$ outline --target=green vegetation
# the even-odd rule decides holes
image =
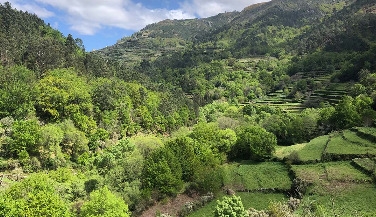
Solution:
[[[218,199],[216,208],[214,212],[214,216],[217,217],[246,217],[248,214],[246,210],[244,208],[240,197],[234,196],[230,197],[224,197],[220,202]]]
[[[323,195],[319,195],[309,196],[304,199],[303,203],[306,202],[307,206],[311,209],[316,209],[318,214],[320,213],[326,216],[334,216],[338,215],[343,216],[373,216],[376,212],[373,207],[376,205],[373,200],[369,200],[368,198],[375,198],[375,193],[374,184],[348,184],[338,187],[341,189],[334,193],[330,193]],[[297,214],[301,214],[306,213],[303,211],[298,209]]]
[[[0,5],[0,216],[140,216],[156,204],[169,204],[171,199],[182,194],[191,199],[204,198],[182,206],[194,216],[214,216],[214,211],[218,217],[237,206],[240,216],[252,208],[265,210],[260,212],[271,216],[290,215],[294,211],[301,215],[336,216],[372,215],[376,213],[374,201],[375,193],[376,109],[376,19],[374,2],[370,0],[337,0],[299,1],[288,0],[268,2],[251,6],[240,12],[223,13],[210,18],[186,20],[166,20],[149,26],[129,37],[121,39],[117,44],[95,52],[86,52],[81,39],[74,39],[72,35],[65,36],[34,15],[13,9],[9,2]],[[234,197],[221,198],[224,189]],[[205,198],[209,191],[215,198]],[[172,216],[180,212],[171,208]],[[287,195],[295,197],[285,201]],[[206,204],[201,210],[193,210]]]
[[[23,181],[15,184],[4,193],[3,194],[0,201],[1,213],[0,211],[1,216],[66,216],[70,216],[69,208],[67,203],[57,194],[57,191],[54,187],[54,182],[44,174],[35,174]]]
[[[342,135],[338,133],[335,133],[329,142],[326,150],[326,154],[333,155],[368,155],[366,154],[372,155],[376,155],[376,148],[375,146],[371,144],[373,146],[367,146],[367,142],[366,144],[361,144],[349,141],[350,140],[344,139]]]
[[[291,185],[291,180],[288,174],[289,173],[288,169],[285,164],[274,162],[267,162],[259,163],[245,162],[234,164],[224,165],[223,169],[224,171],[224,184],[230,188],[241,191],[256,191],[262,189],[269,189],[273,190],[275,189],[286,190],[290,189]]]
[[[244,207],[247,210],[251,208],[254,208],[258,210],[267,209],[270,203],[273,202],[283,201],[287,198],[282,194],[278,193],[271,193],[249,192],[251,193],[245,192],[238,192],[236,195],[240,197]],[[188,215],[190,217],[194,217],[209,216],[213,215],[213,211],[215,210],[216,205],[216,201],[212,201],[202,208]]]
[[[307,194],[314,194],[321,195],[334,194],[343,191],[347,185],[355,185],[354,183],[372,183],[372,178],[363,173],[352,166],[350,162],[346,161],[342,162],[334,162],[324,163],[305,165],[293,165],[292,168],[297,178],[301,179],[303,181],[313,185],[309,189],[305,189]]]
[[[352,160],[357,166],[361,168],[365,171],[371,174],[376,175],[376,164],[375,159],[365,158],[356,158]]]
[[[80,212],[80,216],[109,216],[130,217],[128,207],[121,198],[117,197],[110,192],[106,187],[91,192],[89,201],[85,202],[82,206]]]
[[[306,143],[289,146],[280,146],[278,147],[274,156],[279,159],[281,160],[286,159],[292,163],[304,163],[317,162],[321,161],[323,153],[329,140],[329,135],[317,137]]]
[[[304,162],[309,161],[320,161],[326,145],[329,139],[329,136],[321,136],[314,139],[313,139],[308,143],[301,149],[298,151],[297,151],[299,159]]]

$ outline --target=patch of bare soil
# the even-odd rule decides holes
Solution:
[[[177,216],[178,212],[182,209],[187,202],[192,202],[198,199],[200,197],[196,196],[191,197],[185,194],[180,194],[166,202],[165,201],[159,202],[145,211],[139,216],[142,217],[155,217],[156,213],[167,214],[171,215],[172,216]]]

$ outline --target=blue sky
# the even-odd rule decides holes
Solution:
[[[240,11],[247,6],[256,3],[268,1],[266,0],[164,0],[4,0],[0,0],[0,4],[9,1],[13,7],[19,10],[26,11],[37,14],[54,28],[62,32],[65,36],[71,34],[76,38],[82,38],[87,51],[98,49],[115,44],[117,40],[130,35],[146,26],[146,25],[168,19],[179,19],[200,18],[212,16],[227,11]]]

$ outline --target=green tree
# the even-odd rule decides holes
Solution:
[[[196,157],[195,152],[195,144],[194,140],[188,137],[180,137],[175,139],[168,142],[167,141],[166,148],[167,148],[172,151],[172,152],[176,157],[181,166],[182,170],[182,178],[183,180],[188,182],[193,180],[196,170],[199,169],[200,163]]]
[[[67,119],[73,120],[75,125],[81,130],[88,133],[96,128],[96,124],[92,116],[93,106],[90,91],[90,87],[84,78],[78,76],[72,69],[57,69],[48,73],[44,78],[40,80],[37,87],[38,91],[37,104],[36,102],[37,113],[41,118],[56,121],[61,121]]]
[[[98,170],[102,176],[104,176],[106,183],[110,183],[109,184],[110,189],[114,190],[120,193],[123,198],[128,204],[131,208],[139,202],[140,196],[141,181],[140,180],[142,174],[144,158],[143,157],[138,149],[136,149],[135,145],[131,143],[126,139],[122,139],[116,144],[104,150],[102,154],[97,156],[95,160],[95,165],[97,166]]]
[[[28,114],[34,111],[34,107],[33,105],[36,99],[36,87],[35,89],[36,79],[35,74],[24,67],[16,66],[8,68],[4,68],[0,66],[0,118],[11,116],[15,118],[24,118]]]
[[[71,215],[68,204],[60,198],[54,187],[54,182],[45,174],[33,174],[24,180],[15,184],[5,191],[0,200],[0,216],[9,217],[21,217],[28,216],[33,217],[46,216],[50,216],[54,217],[63,216],[67,217]]]
[[[361,116],[359,112],[357,111],[357,107],[354,103],[354,99],[350,96],[346,96],[335,106],[335,110],[331,117],[331,122],[334,127],[334,129],[345,129],[360,125],[361,121]]]
[[[259,160],[271,157],[271,156],[274,151],[277,144],[276,138],[274,134],[267,132],[264,128],[257,126],[246,126],[239,129],[237,133],[237,142],[233,148],[235,157],[239,157],[244,159],[248,159]]]
[[[167,148],[160,148],[149,155],[145,161],[142,178],[142,182],[143,188],[151,191],[155,191],[159,192],[161,197],[176,195],[181,188],[183,183],[182,180],[182,170],[179,162],[175,155]]]
[[[235,196],[230,197],[226,197],[225,195],[221,201],[217,200],[217,205],[214,212],[214,216],[217,217],[247,217],[248,215],[247,211],[244,208],[240,197],[233,195]]]
[[[89,141],[85,135],[85,133],[76,128],[72,121],[70,120],[65,120],[65,121],[59,124],[59,126],[64,133],[63,139],[61,143],[61,148],[64,153],[69,155],[71,160],[73,161],[77,161],[79,156],[85,153],[88,153],[89,149],[88,145]]]
[[[64,132],[60,127],[59,125],[55,124],[48,124],[41,127],[41,138],[40,142],[42,149],[40,152],[40,156],[41,162],[45,168],[48,168],[55,169],[66,164],[66,160],[62,152],[61,147],[64,137]]]
[[[38,77],[42,77],[48,70],[51,70],[62,66],[64,62],[63,49],[63,43],[53,38],[49,37],[34,37],[28,44],[28,46],[24,56],[24,60],[28,68],[38,73]]]
[[[229,152],[236,141],[236,134],[232,129],[227,129],[221,130],[217,123],[198,123],[194,128],[190,136],[192,138],[197,141],[197,143],[202,146],[210,148],[213,153],[221,160],[224,161],[228,152]]]
[[[138,136],[133,136],[130,140],[131,143],[135,144],[135,146],[140,152],[143,156],[144,158],[148,158],[146,157],[155,150],[162,147],[163,145],[163,141],[162,143],[161,139],[154,135],[136,135]]]
[[[10,153],[17,156],[20,152],[24,150],[26,151],[31,155],[35,155],[39,154],[39,150],[41,135],[40,127],[37,121],[35,120],[21,120],[19,121],[15,121],[12,127],[12,131],[10,136],[9,149]]]
[[[102,188],[94,191],[90,193],[89,201],[84,202],[80,210],[79,216],[84,217],[129,217],[130,215],[127,204],[125,204],[123,200],[112,193],[106,186]]]

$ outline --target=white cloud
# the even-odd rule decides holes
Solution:
[[[28,11],[29,13],[33,13],[38,15],[41,18],[48,18],[54,16],[54,14],[53,12],[48,10],[45,8],[40,6],[33,2],[30,3],[30,0],[28,3],[24,3],[24,1],[14,0],[9,0],[5,1],[1,1],[0,3],[4,3],[7,2],[11,3],[12,7],[18,9],[16,10]]]
[[[60,1],[52,0],[36,0],[37,2],[57,8],[67,13],[68,21],[72,29],[82,34],[90,35],[94,34],[100,29],[105,26],[116,27],[131,30],[138,30],[144,27],[148,24],[160,21],[166,19],[180,19],[193,18],[193,16],[180,10],[154,9],[148,9],[141,4],[133,2],[129,0],[110,0],[106,1],[100,0],[58,0]]]
[[[170,10],[161,8],[157,9],[150,9],[139,3],[134,2],[142,0],[9,0],[13,6],[20,10],[28,11],[36,14],[42,18],[46,18],[54,16],[54,12],[58,12],[65,15],[63,18],[73,31],[86,35],[93,35],[104,27],[116,27],[124,29],[137,31],[149,24],[157,22],[166,19],[185,19],[197,17],[206,17],[227,11],[241,10],[248,5],[268,0],[181,0],[180,8],[174,10]]]
[[[215,14],[226,12],[224,11],[230,12],[236,10],[236,11],[240,11],[244,9],[246,7],[256,3],[265,2],[270,0],[185,0],[181,5],[181,6],[187,13],[191,13],[194,14],[199,17],[207,17],[217,15]]]

